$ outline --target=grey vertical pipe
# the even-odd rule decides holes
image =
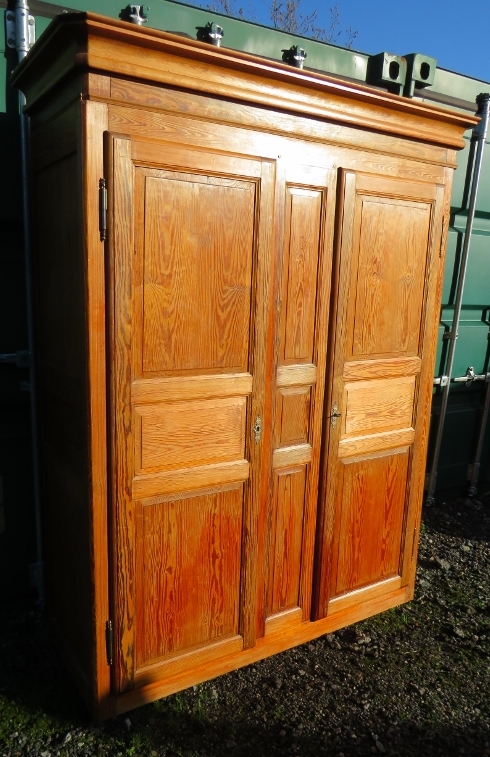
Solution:
[[[434,447],[431,470],[428,479],[426,498],[426,504],[433,504],[437,477],[437,472],[448,401],[455,350],[457,340],[467,266],[476,206],[476,199],[481,171],[484,147],[487,134],[490,103],[490,93],[484,93],[477,96],[478,114],[481,119],[473,132],[472,138],[477,144],[468,211],[456,296],[452,326],[449,335],[449,347],[445,373],[447,381],[443,388],[439,420]]]
[[[37,394],[37,381],[34,348],[34,319],[30,221],[28,170],[29,138],[29,117],[24,114],[25,98],[23,94],[19,92],[20,129],[21,141],[23,230],[25,275],[27,309],[28,350],[30,361],[30,396],[33,478],[36,538],[36,560],[34,578],[40,605],[44,604],[45,595],[42,531],[39,445]],[[29,17],[29,10],[26,0],[17,0],[15,9],[16,45],[19,63],[29,52],[29,35],[28,31]]]

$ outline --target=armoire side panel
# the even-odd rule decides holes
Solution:
[[[92,597],[93,583],[91,551],[88,399],[85,271],[80,194],[79,154],[74,148],[77,139],[79,114],[78,106],[72,106],[42,129],[42,152],[33,154],[33,223],[35,232],[34,263],[36,286],[36,328],[38,381],[40,392],[41,469],[44,512],[43,531],[47,561],[47,603],[68,662],[81,683],[87,701],[92,700],[94,660]]]

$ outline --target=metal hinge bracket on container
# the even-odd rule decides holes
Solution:
[[[146,24],[148,21],[148,12],[151,8],[148,6],[132,4],[128,4],[125,9],[121,13],[121,18],[132,23],[140,26]]]
[[[5,12],[5,21],[6,41],[8,47],[25,53],[28,52],[35,42],[35,17],[29,14],[29,10],[26,3],[21,2],[17,2],[15,9],[7,9]]]
[[[113,662],[114,636],[112,621],[108,620],[106,623],[105,633],[106,635],[106,646],[107,664],[112,666]]]
[[[107,238],[107,213],[108,203],[106,183],[105,179],[101,178],[99,181],[99,221],[100,241],[105,241]]]
[[[26,368],[30,367],[31,363],[31,358],[30,354],[28,350],[23,350],[13,353],[0,353],[0,364],[15,364],[17,368]]]

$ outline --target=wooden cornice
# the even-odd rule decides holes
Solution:
[[[89,71],[110,76],[121,76],[132,80],[156,83],[305,115],[458,149],[464,146],[463,131],[479,122],[477,117],[391,94],[359,83],[347,82],[318,72],[296,69],[284,64],[226,48],[218,48],[174,34],[150,28],[144,28],[91,13],[72,13],[58,16],[15,71],[12,82],[26,94],[27,110],[32,109],[51,90],[78,73]]]

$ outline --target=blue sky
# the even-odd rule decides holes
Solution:
[[[370,54],[386,51],[401,55],[413,52],[418,52],[437,58],[438,66],[490,82],[490,0],[465,0],[457,3],[453,0],[411,0],[407,3],[396,0],[338,0],[342,28],[351,27],[358,30],[358,36],[352,47]],[[304,14],[318,7],[318,22],[323,28],[329,25],[329,7],[335,4],[332,0],[302,0],[301,8]],[[252,6],[258,22],[270,25],[265,0],[242,0],[244,7]]]

